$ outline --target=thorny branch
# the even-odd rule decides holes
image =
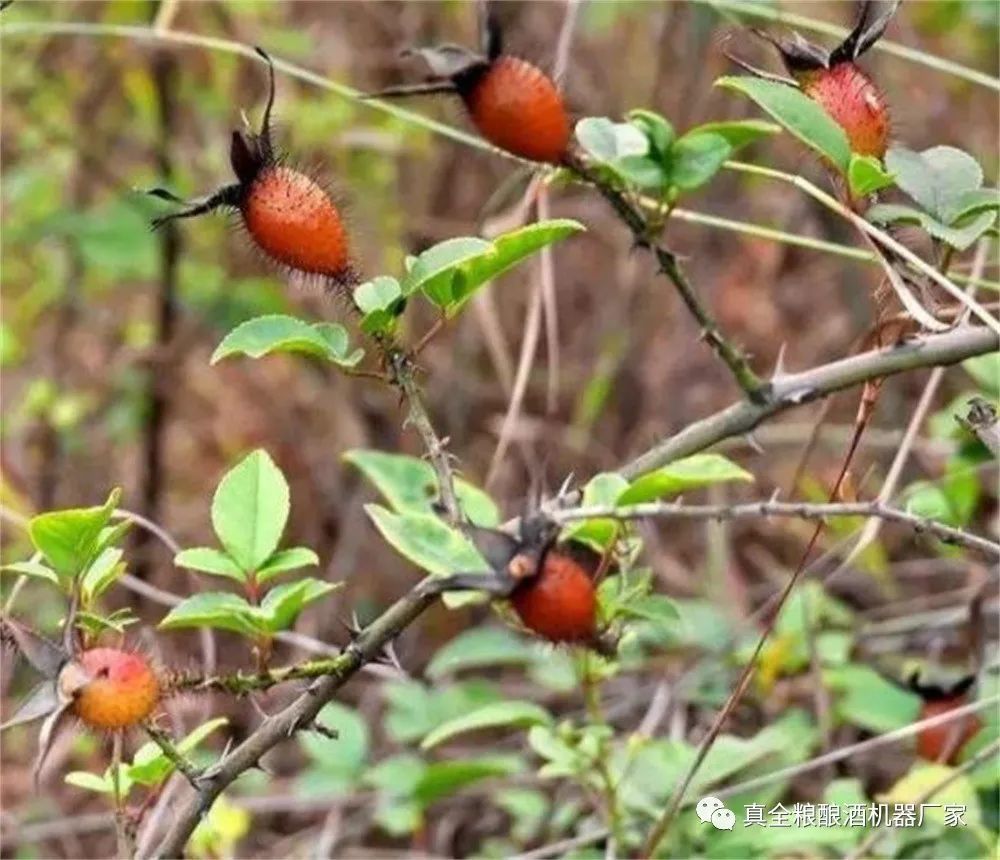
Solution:
[[[732,505],[685,505],[674,503],[650,503],[622,507],[606,506],[585,507],[554,512],[552,516],[558,522],[598,518],[624,520],[661,518],[726,520],[752,518],[781,517],[813,520],[855,516],[874,517],[907,525],[918,533],[928,532],[944,542],[977,550],[991,557],[1000,558],[1000,544],[956,528],[885,505],[879,502],[810,504],[769,501],[765,500]]]
[[[454,478],[445,443],[437,435],[426,411],[414,378],[414,366],[410,357],[400,350],[394,350],[389,355],[394,383],[398,385],[409,405],[408,421],[420,435],[429,458],[437,477],[441,503],[445,510],[446,518],[453,524],[460,520],[461,515],[454,484]]]
[[[174,744],[169,734],[151,722],[143,723],[143,728],[164,754],[193,787],[197,790],[199,775],[194,766]]]
[[[714,318],[701,302],[674,254],[653,239],[651,227],[642,213],[631,204],[622,193],[604,181],[576,159],[570,159],[569,167],[577,176],[594,186],[612,207],[632,234],[636,246],[644,248],[654,255],[661,273],[673,283],[686,307],[701,327],[703,338],[727,366],[740,387],[752,403],[764,404],[767,400],[766,386],[751,368],[745,355],[725,337]]]

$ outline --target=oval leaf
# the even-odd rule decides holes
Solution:
[[[246,580],[246,575],[231,557],[220,551],[210,547],[197,547],[184,550],[176,555],[174,559],[174,565],[209,574],[230,578],[242,583]]]
[[[367,505],[365,509],[385,539],[402,555],[420,567],[435,575],[446,575],[459,572],[468,573],[489,572],[489,567],[474,546],[461,532],[451,528],[435,516],[425,514],[406,512],[397,515],[377,505]]]
[[[826,112],[821,106],[793,86],[748,76],[731,76],[718,79],[715,85],[738,92],[748,97],[801,141],[825,157],[843,173],[847,173],[851,152],[846,133]]]
[[[676,461],[638,478],[616,498],[615,505],[622,506],[644,503],[676,495],[692,489],[729,481],[753,482],[754,476],[720,454],[697,454]]]
[[[264,624],[255,614],[254,608],[242,598],[234,594],[218,592],[202,592],[186,599],[171,610],[158,626],[162,629],[174,629],[196,627],[210,627],[227,630],[249,636],[256,636],[263,632]]]
[[[324,359],[342,366],[352,366],[358,363],[364,354],[362,350],[349,351],[349,340],[347,331],[343,326],[333,323],[311,324],[294,317],[283,315],[269,315],[255,318],[240,324],[227,335],[216,349],[210,362],[214,364],[229,356],[242,354],[256,359],[274,352],[301,353]]]
[[[245,458],[224,476],[214,495],[211,513],[213,527],[220,541],[234,561],[245,571],[251,571],[263,566],[276,548],[286,525],[289,512],[289,488],[282,473],[265,451],[258,449]]]

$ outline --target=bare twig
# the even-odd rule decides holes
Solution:
[[[665,518],[730,520],[752,517],[787,517],[811,520],[821,520],[830,517],[846,517],[865,516],[905,524],[918,532],[927,532],[945,542],[977,550],[991,557],[1000,558],[1000,544],[956,528],[885,505],[879,501],[868,502],[819,504],[779,502],[764,500],[739,504],[687,505],[676,503],[650,503],[627,506],[600,506],[584,507],[553,512],[551,517],[558,522],[596,518],[622,520]]]

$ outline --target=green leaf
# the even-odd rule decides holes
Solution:
[[[749,120],[725,121],[712,122],[699,125],[689,130],[688,134],[703,133],[711,133],[723,137],[735,151],[760,139],[781,132],[781,126],[766,121],[753,119]]]
[[[741,93],[749,98],[805,144],[825,157],[844,174],[848,170],[851,152],[847,136],[839,124],[830,117],[822,107],[793,86],[748,76],[718,78],[715,85]]]
[[[899,204],[879,204],[870,208],[866,214],[867,219],[875,223],[903,223],[918,225],[933,237],[945,242],[958,250],[966,250],[984,233],[988,230],[996,219],[996,213],[987,211],[976,216],[972,222],[960,227],[948,227],[927,213],[910,206]]]
[[[98,793],[109,794],[113,793],[114,787],[110,776],[99,776],[93,773],[81,771],[74,771],[64,775],[64,781],[68,784]]]
[[[641,189],[662,189],[669,182],[669,175],[661,163],[647,156],[628,156],[617,161],[614,167],[616,173],[628,182]]]
[[[404,281],[403,293],[406,297],[422,289],[433,300],[433,293],[449,286],[456,269],[466,262],[489,251],[492,247],[489,241],[475,237],[460,237],[444,241],[422,252],[414,261]]]
[[[228,553],[244,571],[251,571],[263,566],[276,549],[286,524],[289,512],[289,488],[282,473],[265,451],[258,449],[247,456],[224,476],[217,489],[213,499],[211,515],[214,530]]]
[[[442,723],[490,703],[501,700],[501,695],[494,685],[482,680],[473,680],[451,684],[436,683],[433,688],[414,681],[389,682],[384,689],[388,708],[385,718],[385,728],[390,737],[398,743],[409,743],[420,739]]]
[[[124,554],[122,550],[114,547],[108,547],[99,554],[88,566],[81,577],[81,587],[88,603],[101,596],[125,571],[125,564],[121,560]]]
[[[732,153],[732,148],[725,137],[715,133],[697,132],[689,132],[675,142],[671,149],[670,184],[685,191],[697,188],[709,181]]]
[[[628,112],[627,118],[630,123],[635,126],[645,135],[649,142],[649,149],[661,158],[667,154],[675,135],[672,125],[661,115],[653,111],[644,109],[635,109]]]
[[[285,572],[319,564],[319,558],[313,550],[303,547],[296,547],[275,552],[262,567],[257,570],[256,575],[257,582],[262,584]]]
[[[391,331],[403,307],[404,299],[401,286],[395,278],[380,275],[371,281],[362,284],[355,289],[352,295],[355,304],[364,314],[361,324],[362,330],[368,334],[372,334]]]
[[[852,152],[848,172],[848,180],[852,194],[857,197],[865,197],[893,184],[894,180],[893,175],[885,171],[877,158]]]
[[[676,603],[666,595],[651,594],[630,602],[621,604],[622,611],[625,615],[659,624],[670,624],[680,620],[680,615]]]
[[[310,324],[298,318],[284,315],[267,315],[248,320],[231,331],[217,347],[210,360],[213,365],[227,357],[243,354],[255,359],[276,352],[299,353],[314,356],[342,366],[350,367],[356,365],[363,356],[363,351],[359,349],[349,352],[349,338],[346,329],[339,324],[329,323]]]
[[[460,239],[450,240],[424,252],[415,264],[406,285],[407,294],[418,288],[433,302],[446,311],[449,316],[454,316],[475,291],[543,248],[585,229],[578,222],[567,219],[556,219],[537,222],[499,236],[490,243],[480,239],[468,240]],[[436,254],[432,277],[424,277],[423,257],[445,246],[466,242],[474,244],[457,244],[446,254]],[[445,265],[445,259],[451,260]]]
[[[402,289],[398,281],[394,278],[386,276],[379,276],[370,281],[363,283],[354,289],[352,296],[355,304],[365,315],[378,310],[388,310],[403,297]]]
[[[378,505],[370,504],[364,508],[385,539],[402,555],[420,567],[435,575],[445,575],[456,573],[489,572],[489,567],[471,542],[459,531],[448,526],[435,516],[411,512],[395,514]]]
[[[824,670],[823,679],[828,686],[839,694],[835,702],[834,711],[840,719],[868,731],[882,733],[903,727],[917,719],[921,705],[919,697],[891,683],[868,666],[851,664]]]
[[[730,481],[753,482],[754,476],[720,454],[697,454],[674,462],[642,476],[630,484],[613,503],[619,506],[639,504],[677,495],[692,489]]]
[[[280,585],[267,592],[258,610],[268,633],[274,633],[290,628],[306,605],[323,597],[340,587],[344,583],[330,583],[308,577],[297,581]]]
[[[126,772],[131,780],[136,783],[149,786],[159,784],[174,771],[175,765],[155,742],[149,742],[139,749],[133,758],[132,764],[126,767]],[[188,735],[175,745],[178,752],[182,755],[187,755],[205,740],[212,732],[228,723],[228,718],[220,717],[208,721],[191,731]]]
[[[317,722],[336,732],[337,738],[327,737],[316,732],[307,731],[299,734],[299,742],[306,754],[325,770],[338,772],[353,777],[359,773],[368,755],[369,741],[369,732],[367,723],[356,710],[336,702],[331,702],[324,707],[317,716]]]
[[[593,519],[570,523],[563,529],[562,538],[566,540],[574,540],[587,544],[599,552],[604,550],[619,532],[619,524],[613,519]],[[582,506],[601,506],[614,505],[621,494],[628,486],[628,482],[621,476],[616,473],[600,473],[592,478],[584,488]]]
[[[427,764],[418,756],[408,753],[402,753],[383,760],[368,770],[362,778],[365,784],[393,796],[405,796],[410,794],[426,770]]]
[[[207,547],[197,547],[183,550],[174,557],[174,565],[213,575],[226,577],[242,583],[246,581],[246,574],[228,555],[216,549]]]
[[[365,449],[354,449],[342,455],[344,460],[357,467],[377,488],[397,512],[410,511],[433,513],[433,503],[437,496],[437,477],[433,468],[428,462],[410,456]],[[499,524],[500,514],[493,500],[484,491],[461,479],[456,479],[455,488],[462,511],[473,524],[485,527],[493,527]]]
[[[487,778],[509,776],[520,772],[523,768],[523,763],[515,756],[494,756],[456,761],[447,761],[430,764],[414,788],[413,795],[416,801],[426,807],[437,800],[455,793],[463,788]]]
[[[60,580],[54,571],[49,567],[39,562],[30,561],[18,562],[0,566],[0,572],[10,572],[35,578],[46,580],[58,585]]]
[[[1000,354],[994,352],[971,358],[962,362],[962,368],[971,375],[984,390],[996,398],[1000,398]]]
[[[533,662],[537,653],[532,643],[507,628],[489,627],[474,627],[460,634],[437,651],[424,671],[428,678],[437,679],[465,670],[514,665],[521,665]]]
[[[551,723],[553,718],[545,709],[531,702],[512,700],[504,700],[484,707],[444,723],[428,734],[421,743],[421,749],[428,750],[456,736],[467,732],[500,727],[511,727],[522,728]]]
[[[28,526],[29,534],[35,549],[40,552],[64,584],[80,574],[90,563],[97,553],[99,538],[120,499],[121,493],[116,488],[103,506],[83,509],[70,509],[43,513],[31,519]]]
[[[944,804],[964,807],[966,824],[970,826],[978,825],[981,817],[981,808],[975,787],[967,776],[959,774],[955,768],[942,764],[918,761],[905,776],[900,779],[883,795],[878,796],[878,801],[896,804],[927,804],[926,820],[943,826],[945,819]],[[937,791],[933,790],[940,785],[944,785]]]
[[[956,216],[956,208],[960,200],[967,194],[980,188],[983,178],[982,170],[974,158],[956,147],[938,146],[919,153],[900,147],[893,147],[886,153],[886,166],[895,176],[896,184],[937,220],[945,224],[951,224]]]
[[[952,207],[954,214],[951,224],[959,224],[968,218],[989,211],[997,211],[1000,207],[1000,190],[993,188],[980,188],[964,192],[954,200]]]
[[[583,149],[598,162],[610,164],[621,158],[628,156],[645,155],[649,149],[650,142],[645,133],[631,123],[615,123],[604,117],[588,117],[579,121],[575,128],[576,137]]]
[[[187,598],[171,610],[158,626],[162,629],[175,629],[197,627],[209,627],[227,630],[247,636],[257,636],[265,632],[264,622],[255,612],[253,607],[243,598],[231,593],[213,592],[203,592]]]

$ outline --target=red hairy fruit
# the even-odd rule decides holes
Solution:
[[[501,56],[490,63],[489,67],[467,88],[459,89],[471,117],[481,134],[494,145],[521,157],[539,162],[558,163],[566,152],[570,139],[570,124],[562,98],[551,79],[535,66],[524,60],[509,56]]]
[[[273,64],[266,53],[257,48],[258,53],[267,64],[269,75],[269,95],[259,130],[233,131],[230,147],[230,160],[237,182],[222,188],[202,199],[189,202],[185,209],[154,219],[153,224],[157,227],[173,219],[196,217],[220,208],[238,211],[251,238],[273,260],[291,270],[341,283],[352,280],[347,235],[343,220],[329,194],[311,177],[281,163],[271,137],[271,115],[275,91]],[[177,203],[185,202],[165,189],[156,188],[149,191],[152,195]]]
[[[259,172],[246,189],[241,206],[241,213],[248,232],[260,248],[280,264],[305,273],[333,277],[340,277],[349,267],[347,234],[339,213],[327,193],[310,177],[285,166],[267,166]]]
[[[77,672],[82,670],[86,680],[75,693],[72,711],[87,725],[95,729],[114,730],[135,726],[151,715],[160,700],[161,688],[156,674],[146,658],[138,653],[102,647],[88,650],[79,654],[75,662],[67,667]]]
[[[939,725],[924,729],[917,735],[917,752],[920,757],[928,761],[952,764],[962,748],[979,730],[982,724],[973,713],[964,717]],[[924,701],[920,714],[921,720],[945,714],[967,703],[964,695],[957,695]]]
[[[854,63],[842,63],[831,68],[807,73],[801,76],[800,84],[804,93],[822,106],[827,113],[842,127],[847,136],[852,151],[861,155],[883,157],[888,147],[890,127],[888,109],[884,98],[870,78]]]
[[[792,33],[790,37],[776,36],[757,30],[752,31],[775,47],[791,77],[785,78],[756,68],[731,55],[731,59],[744,69],[770,80],[776,80],[801,88],[802,92],[820,105],[843,128],[853,153],[881,158],[888,148],[890,125],[888,105],[873,81],[857,64],[858,59],[880,40],[899,5],[900,0],[878,4],[868,1],[861,4],[855,25],[842,42],[831,50],[810,42],[797,33]]]
[[[594,638],[596,631],[596,615],[597,603],[595,586],[589,571],[570,555],[554,549],[545,555],[541,570],[534,576],[525,580],[511,595],[510,602],[525,626],[538,635],[552,642],[587,642]]]

